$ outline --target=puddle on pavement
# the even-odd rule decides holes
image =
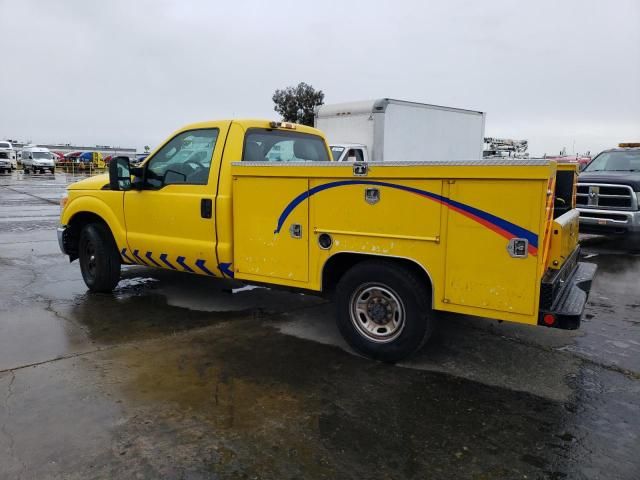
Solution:
[[[79,363],[84,376],[101,379],[99,388],[111,399],[119,402],[123,412],[113,431],[117,451],[112,450],[98,462],[110,466],[109,474],[140,465],[143,472],[164,476],[187,472],[260,472],[264,477],[335,477],[347,471],[352,478],[389,477],[421,478],[425,473],[459,477],[483,474],[508,475],[538,472],[552,467],[546,456],[533,465],[525,457],[554,432],[554,427],[566,412],[562,405],[532,396],[437,374],[396,368],[343,354],[335,349],[275,333],[269,329],[256,329],[252,320],[242,320],[191,336],[154,341],[138,348],[123,348],[97,354],[94,360]],[[176,458],[184,471],[176,471]]]
[[[82,329],[58,317],[56,312],[39,305],[15,308],[9,311],[0,311],[0,371],[45,361],[66,355],[93,349]]]
[[[71,414],[63,404],[77,404],[74,416],[83,421],[67,427],[71,436],[82,436],[81,425],[92,420],[110,435],[107,440],[83,446],[58,458],[59,466],[80,464],[79,474],[91,470],[92,476],[133,476],[206,478],[213,473],[225,476],[256,474],[263,478],[423,478],[427,475],[440,478],[564,478],[572,472],[604,467],[614,452],[622,451],[619,464],[608,471],[616,475],[634,466],[633,445],[625,443],[638,424],[637,419],[621,430],[618,423],[626,416],[617,404],[602,407],[601,389],[590,396],[559,402],[438,373],[399,368],[351,356],[335,348],[290,337],[268,328],[255,328],[255,320],[243,319],[192,334],[161,338],[142,344],[105,351],[53,367],[36,392],[18,392],[20,383],[16,383],[15,402],[24,402],[31,409],[47,408],[52,416]],[[611,445],[605,442],[594,445],[590,431],[580,424],[597,421],[601,415],[611,424],[610,430],[626,434]],[[111,404],[102,415],[92,403],[78,401],[78,395]],[[57,432],[44,429],[36,445]],[[48,403],[51,388],[61,402]],[[589,379],[576,376],[577,390]]]

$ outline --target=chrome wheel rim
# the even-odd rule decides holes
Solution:
[[[368,340],[378,343],[388,343],[398,338],[405,326],[405,309],[400,297],[392,290],[383,284],[369,283],[357,289],[351,297],[350,306],[350,318],[357,332]]]
[[[87,272],[92,278],[95,277],[96,272],[97,268],[96,255],[96,251],[95,247],[91,241],[88,241],[85,246],[85,263]]]

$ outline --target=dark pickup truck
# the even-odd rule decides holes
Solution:
[[[585,168],[579,176],[577,188],[576,206],[580,213],[580,231],[584,233],[609,234],[640,235],[640,143],[636,144],[620,144],[619,148],[604,151],[597,155]]]

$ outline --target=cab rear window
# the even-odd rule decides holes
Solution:
[[[279,162],[314,161],[329,161],[328,151],[322,138],[315,135],[288,131],[265,129],[249,129],[245,137],[242,161]]]

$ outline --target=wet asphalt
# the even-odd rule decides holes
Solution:
[[[600,265],[583,323],[579,331],[564,331],[504,323],[457,315],[442,315],[438,333],[415,358],[397,366],[374,362],[352,354],[340,338],[332,320],[332,305],[316,297],[261,288],[251,288],[192,275],[128,266],[114,295],[89,294],[83,284],[77,262],[71,263],[59,253],[55,233],[59,215],[58,201],[71,177],[15,173],[0,177],[0,479],[174,478],[179,479],[402,479],[640,479],[640,257],[619,241],[596,236],[583,239],[585,260]]]

